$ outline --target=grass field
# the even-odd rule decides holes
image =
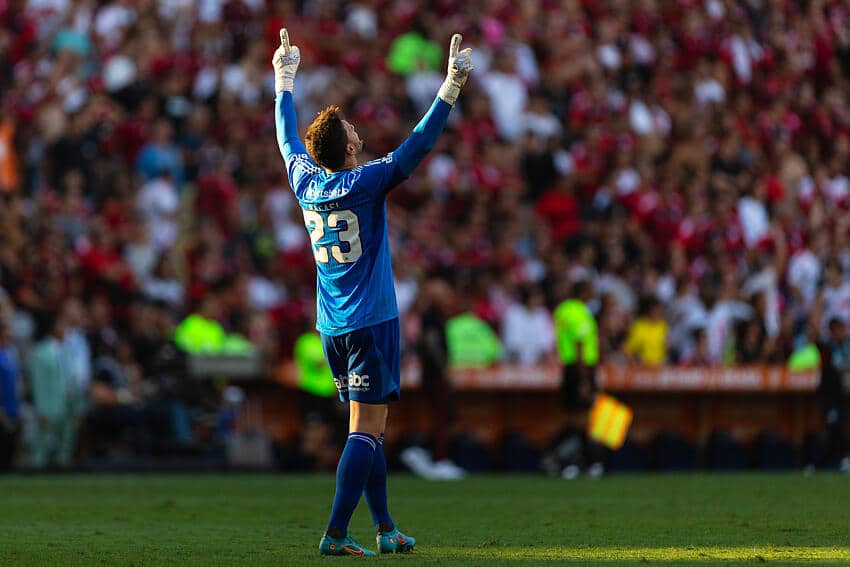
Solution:
[[[741,475],[663,475],[613,476],[600,481],[562,481],[539,477],[477,477],[458,483],[431,483],[404,476],[391,478],[391,508],[401,528],[420,540],[414,554],[363,560],[384,565],[695,565],[850,565],[850,478],[834,475]],[[324,526],[333,489],[331,476],[174,476],[77,476],[9,477],[0,480],[0,566],[195,565],[329,565],[358,559],[317,557],[317,545]],[[363,501],[352,522],[351,534],[374,549],[373,529]]]

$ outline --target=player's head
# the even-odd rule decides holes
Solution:
[[[363,144],[352,124],[345,120],[340,108],[334,104],[321,111],[308,128],[305,137],[305,144],[308,152],[313,160],[322,167],[331,171],[337,171],[345,168],[347,164],[356,163],[355,157],[363,149]]]

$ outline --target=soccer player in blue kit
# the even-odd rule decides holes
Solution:
[[[349,435],[337,468],[336,490],[329,522],[319,548],[322,555],[375,556],[348,535],[349,521],[364,491],[377,531],[376,542],[380,553],[412,551],[416,540],[398,531],[388,511],[386,482],[387,474],[382,445],[388,413],[388,403],[400,399],[399,317],[396,301],[387,229],[385,200],[389,191],[410,175],[434,145],[445,125],[450,112],[472,68],[471,49],[459,50],[461,36],[456,34],[451,38],[447,76],[432,106],[399,148],[381,158],[358,165],[358,156],[364,144],[336,105],[325,108],[308,127],[304,143],[300,141],[293,99],[294,78],[301,58],[298,47],[290,44],[287,29],[280,29],[281,44],[274,54],[276,101],[275,115],[278,144],[287,168],[290,184],[302,209],[317,265],[317,328],[342,401],[350,401]]]

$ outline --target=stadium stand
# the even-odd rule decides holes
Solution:
[[[339,103],[365,140],[368,157],[381,156],[396,145],[436,92],[449,31],[459,30],[473,50],[476,71],[431,159],[389,199],[389,218],[405,344],[414,352],[422,306],[418,293],[426,277],[443,276],[455,291],[453,311],[473,315],[493,328],[505,344],[503,361],[545,365],[555,360],[550,313],[576,280],[593,282],[603,362],[699,367],[779,366],[824,338],[829,321],[850,319],[850,2],[838,0],[756,2],[719,0],[629,1],[538,0],[525,2],[360,0],[356,2],[269,0],[25,0],[0,3],[0,305],[20,364],[23,436],[34,447],[43,437],[33,400],[34,358],[68,356],[59,378],[70,384],[51,401],[62,440],[82,429],[84,452],[126,429],[133,450],[149,453],[193,451],[199,427],[208,441],[226,433],[231,405],[211,383],[180,378],[182,354],[171,341],[180,322],[211,321],[239,347],[263,358],[269,377],[291,358],[295,342],[311,321],[316,288],[309,241],[287,183],[274,138],[271,56],[282,24],[297,32],[303,60],[294,91],[302,125],[325,104]],[[695,463],[690,452],[674,465]],[[523,337],[536,339],[523,351]]]

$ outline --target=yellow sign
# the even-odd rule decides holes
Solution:
[[[633,412],[629,407],[608,395],[600,393],[596,397],[590,413],[589,422],[589,434],[592,439],[614,450],[619,449],[624,442],[633,418]]]

